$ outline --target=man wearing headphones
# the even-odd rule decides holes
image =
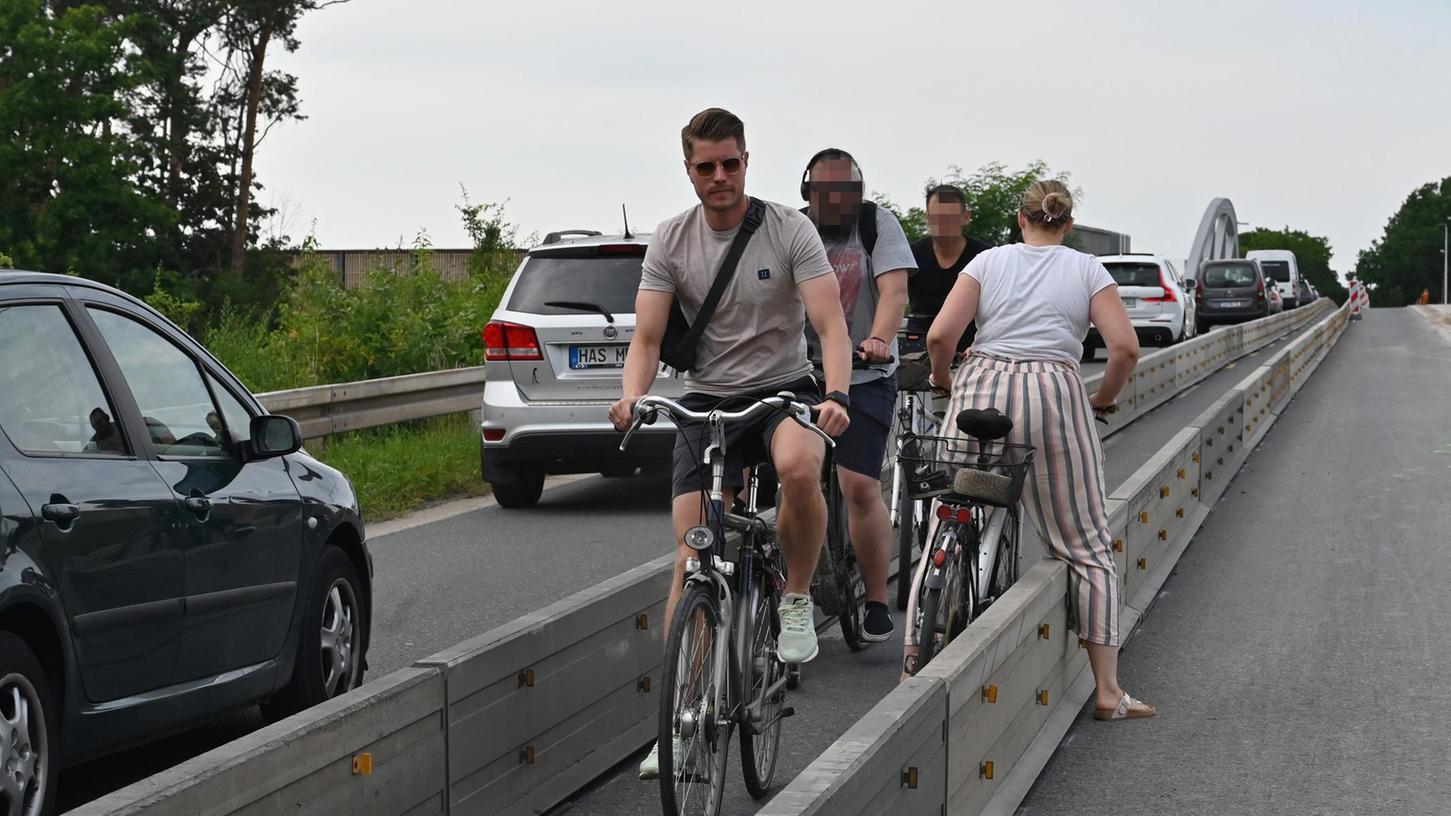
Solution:
[[[892,635],[893,626],[886,602],[886,582],[891,543],[890,521],[881,491],[880,479],[897,396],[897,335],[907,303],[907,278],[917,267],[902,228],[891,213],[864,200],[864,185],[860,167],[848,152],[831,147],[812,156],[803,172],[801,195],[808,203],[806,211],[822,238],[839,287],[850,336],[857,358],[852,374],[848,410],[852,423],[838,439],[834,452],[841,489],[847,503],[850,535],[862,573],[867,599],[862,639],[883,642]],[[807,331],[813,350],[817,344]]]

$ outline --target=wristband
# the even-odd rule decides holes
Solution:
[[[849,395],[840,391],[831,391],[825,395],[825,399],[835,402],[848,410],[851,406],[851,401]]]
[[[890,345],[887,341],[875,336],[869,336],[866,340],[875,340],[885,345]]]

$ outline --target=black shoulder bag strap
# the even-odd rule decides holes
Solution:
[[[765,207],[762,201],[751,198],[745,218],[720,266],[709,292],[695,318],[683,335],[671,343],[671,331],[667,331],[667,342],[661,345],[669,348],[671,353],[662,353],[662,360],[678,370],[687,371],[695,367],[698,343],[714,313],[752,236],[761,225],[764,217]]]

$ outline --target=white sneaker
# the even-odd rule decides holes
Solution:
[[[813,604],[808,594],[789,594],[784,596],[778,608],[781,628],[777,646],[777,656],[784,664],[797,665],[810,661],[816,657],[819,651],[813,618]]]
[[[659,744],[657,740],[639,766],[639,780],[653,780],[659,778]],[[673,755],[678,761],[682,753],[681,746],[678,736],[672,740],[673,748]]]

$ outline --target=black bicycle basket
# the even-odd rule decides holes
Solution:
[[[970,438],[920,435],[905,440],[899,458],[904,467],[906,488],[911,499],[939,498],[969,500],[1000,507],[1009,507],[1016,503],[1021,494],[1024,481],[1031,469],[1036,451],[1033,446]]]

